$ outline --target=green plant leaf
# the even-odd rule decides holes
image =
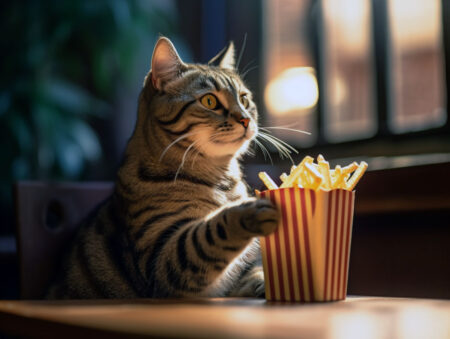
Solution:
[[[65,111],[77,114],[86,114],[90,115],[103,116],[102,112],[106,111],[106,103],[96,98],[95,98],[82,88],[72,83],[66,81],[62,79],[53,77],[46,79],[42,82],[41,92],[43,97],[56,106]]]
[[[72,141],[68,138],[62,135],[60,135],[58,139],[58,144],[56,145],[56,149],[57,161],[63,173],[64,177],[71,178],[75,178],[79,176],[84,167],[84,163],[82,151],[79,145]]]
[[[88,160],[92,161],[100,159],[101,154],[101,147],[98,139],[96,134],[92,128],[86,122],[79,120],[75,120],[70,123],[70,134],[74,141],[80,148],[84,157]]]

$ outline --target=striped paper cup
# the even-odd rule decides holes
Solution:
[[[327,191],[298,188],[285,188],[260,192],[258,197],[270,199],[281,212],[280,224],[274,233],[260,239],[264,270],[266,299],[274,301],[295,301],[306,302],[343,300],[346,296],[349,255],[350,251],[355,195],[354,191],[339,189]]]

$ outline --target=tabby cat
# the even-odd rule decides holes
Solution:
[[[207,65],[187,64],[182,61],[171,41],[163,37],[156,42],[152,58],[151,70],[146,77],[139,99],[138,116],[134,132],[128,143],[123,162],[118,172],[114,193],[80,229],[63,263],[60,273],[48,290],[47,298],[120,298],[202,296],[264,296],[264,283],[257,236],[271,234],[278,224],[279,214],[269,201],[249,197],[242,176],[239,161],[258,132],[256,107],[251,95],[235,69],[234,47],[232,42]]]

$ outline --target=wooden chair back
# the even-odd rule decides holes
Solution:
[[[16,229],[17,244],[19,260],[20,288],[20,295],[22,299],[37,299],[42,298],[46,288],[55,271],[63,252],[81,221],[101,202],[107,198],[113,191],[113,183],[105,182],[73,183],[50,183],[25,181],[17,183],[14,190],[17,222]]]

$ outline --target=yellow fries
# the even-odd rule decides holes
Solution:
[[[368,168],[368,164],[365,162],[361,162],[361,163],[353,174],[351,178],[347,181],[346,185],[346,189],[351,190],[353,190],[356,185],[363,175],[367,169]]]
[[[324,160],[323,156],[319,155],[318,160],[319,171],[321,174],[323,178],[323,182],[322,184],[324,189],[330,189],[332,188],[331,179],[330,167],[328,162]]]
[[[305,188],[310,188],[315,190],[315,189],[319,188],[322,182],[323,178],[322,176],[316,168],[310,163],[306,163],[305,166],[305,172],[307,172],[309,176],[310,180],[308,187],[304,185]]]
[[[332,189],[341,188],[345,180],[345,176],[340,165],[337,165],[335,168],[334,172],[332,174]]]
[[[331,171],[330,166],[323,156],[319,155],[317,158],[317,164],[314,163],[314,158],[307,156],[296,166],[292,166],[289,174],[283,173],[280,177],[282,183],[280,188],[297,187],[301,187],[316,190],[320,189],[325,190],[340,189],[353,190],[367,169],[368,165],[364,160],[359,164],[354,162],[344,167],[338,165]],[[259,177],[267,187],[269,189],[278,189],[277,184],[270,178],[266,172],[260,172]]]
[[[269,189],[277,189],[278,187],[275,183],[266,172],[260,172],[259,175],[259,177],[267,187]]]
[[[353,162],[353,163],[343,168],[342,169],[342,173],[344,174],[348,174],[354,171],[358,168],[358,164],[355,162]]]
[[[280,187],[280,188],[291,187],[296,183],[300,175],[303,171],[304,169],[304,165],[307,163],[311,163],[315,160],[311,157],[307,155],[301,162],[299,165],[292,169],[290,174],[283,183]]]

